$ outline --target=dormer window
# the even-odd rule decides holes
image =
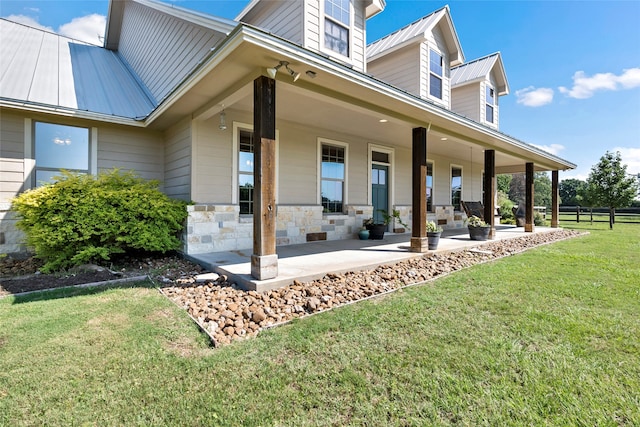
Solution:
[[[429,71],[430,71],[429,90],[430,95],[439,99],[442,99],[442,89],[443,67],[443,57],[437,52],[433,50],[430,50],[430,54]]]
[[[349,57],[349,31],[351,19],[350,8],[350,0],[325,0],[325,47],[345,57]]]
[[[494,123],[494,112],[495,98],[494,89],[487,85],[486,90],[486,115],[485,120],[489,123]]]

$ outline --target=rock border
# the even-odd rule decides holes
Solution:
[[[529,249],[588,234],[574,230],[554,230],[548,232],[483,243],[472,248],[458,249],[442,253],[432,253],[419,257],[390,264],[381,265],[372,269],[339,274],[329,273],[322,278],[304,283],[296,281],[290,285],[262,293],[242,290],[224,275],[198,284],[196,277],[177,280],[177,286],[156,285],[161,293],[186,312],[217,347],[258,335],[260,331],[283,325],[297,318],[304,318],[339,307],[386,295],[401,289],[430,282],[456,271],[460,271],[474,265],[493,261],[523,252]]]

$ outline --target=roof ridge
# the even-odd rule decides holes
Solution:
[[[78,43],[96,47],[103,47],[93,43],[63,35],[49,29],[40,27],[36,27],[28,24],[7,19],[6,17],[0,17],[0,19],[9,23],[22,26],[32,30],[34,30],[53,35],[62,38]]]
[[[446,5],[438,9],[404,26],[368,44],[367,43],[367,48],[381,41],[401,32],[422,21],[423,21],[441,11],[450,7]]]

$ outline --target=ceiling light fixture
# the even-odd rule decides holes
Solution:
[[[224,104],[222,104],[222,110],[220,114],[220,118],[219,129],[223,131],[224,131],[227,129],[226,120],[226,114],[224,106]]]
[[[386,119],[380,119],[379,122],[382,123],[386,123],[389,121]]]
[[[314,79],[317,75],[317,73],[311,70],[307,70],[305,74],[312,79]]]
[[[292,77],[294,83],[298,80],[301,74],[293,70],[289,66],[289,61],[279,61],[279,64],[274,67],[267,68],[267,73],[270,78],[275,79],[277,73],[280,68],[284,66],[287,71]],[[306,73],[309,75],[309,72]],[[316,74],[312,72],[314,75]]]

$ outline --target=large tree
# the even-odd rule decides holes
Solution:
[[[561,204],[569,206],[584,206],[584,199],[587,186],[586,182],[578,179],[570,178],[572,179],[565,179],[559,183],[559,195],[561,199]]]
[[[612,229],[615,222],[615,209],[621,207],[626,207],[630,205],[634,199],[638,191],[638,185],[636,179],[627,175],[626,170],[627,166],[621,163],[621,157],[619,152],[613,153],[607,151],[597,164],[592,166],[590,174],[587,180],[587,194],[589,198],[594,204],[608,207],[610,214],[610,228]]]
[[[550,207],[552,198],[551,196],[552,190],[551,181],[547,172],[534,172],[534,205]],[[524,204],[525,196],[525,191],[526,181],[524,173],[512,174],[508,193],[510,201],[511,200],[518,204]]]

